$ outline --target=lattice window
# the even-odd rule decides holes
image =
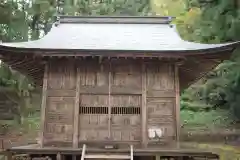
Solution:
[[[108,107],[80,107],[79,112],[79,114],[108,114]]]
[[[113,107],[111,110],[111,114],[140,114],[141,112],[141,111],[140,107]]]
[[[115,107],[111,108],[111,114],[141,114],[141,110],[140,107]],[[108,107],[80,107],[79,114],[108,114]]]

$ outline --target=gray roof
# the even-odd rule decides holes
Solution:
[[[185,41],[181,39],[174,26],[169,24],[171,18],[165,17],[137,17],[98,17],[60,17],[60,21],[54,23],[49,33],[39,40],[33,41],[13,43],[3,43],[0,45],[7,47],[35,49],[47,49],[80,50],[101,50],[138,51],[194,51],[225,47],[239,42],[220,44],[203,44]]]

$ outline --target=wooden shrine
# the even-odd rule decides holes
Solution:
[[[33,79],[36,84],[42,86],[43,91],[42,99],[40,144],[33,147],[20,146],[8,149],[10,153],[48,154],[81,156],[81,160],[85,158],[114,159],[131,159],[136,156],[163,156],[205,156],[214,157],[212,153],[181,149],[179,142],[179,130],[180,92],[210,71],[223,60],[229,58],[233,50],[238,46],[239,42],[220,44],[201,44],[182,40],[176,30],[169,17],[79,17],[61,16],[59,20],[54,23],[49,33],[41,39],[35,41],[12,43],[0,43],[0,51],[1,59],[8,65]],[[123,156],[117,157],[111,152],[125,154],[129,153],[130,157]],[[88,155],[90,152],[96,155]],[[56,159],[62,159],[57,155]]]

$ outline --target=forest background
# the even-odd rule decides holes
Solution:
[[[159,16],[172,16],[176,17],[174,21],[181,36],[185,40],[204,43],[220,43],[240,40],[240,0],[139,0],[42,0],[0,0],[0,40],[4,42],[16,42],[34,40],[38,39],[48,33],[55,18],[58,14],[71,15],[121,15],[144,16],[156,15]],[[200,132],[220,132],[228,130],[236,130],[240,121],[240,48],[235,50],[230,60],[224,61],[205,77],[181,93],[181,111],[182,131],[187,133]],[[8,66],[1,62],[0,67],[0,132],[4,134],[14,130],[18,134],[32,133],[39,129],[40,101],[41,90],[33,85],[30,79],[8,67]]]

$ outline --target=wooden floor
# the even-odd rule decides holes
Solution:
[[[191,147],[191,148],[181,146],[183,147],[175,148],[156,148],[138,149],[134,149],[134,156],[153,156],[157,155],[166,156],[186,156],[201,157],[216,158],[219,156],[218,155],[209,151],[205,150],[201,150]],[[72,148],[67,148],[47,147],[41,148],[38,144],[35,144],[31,145],[15,147],[14,147],[7,150],[15,154],[55,154],[59,153],[67,155],[81,155],[82,148],[76,148],[78,149]],[[91,153],[110,153],[108,154],[115,153],[128,153],[130,152],[129,148],[123,149],[106,149],[88,148],[86,152]]]

